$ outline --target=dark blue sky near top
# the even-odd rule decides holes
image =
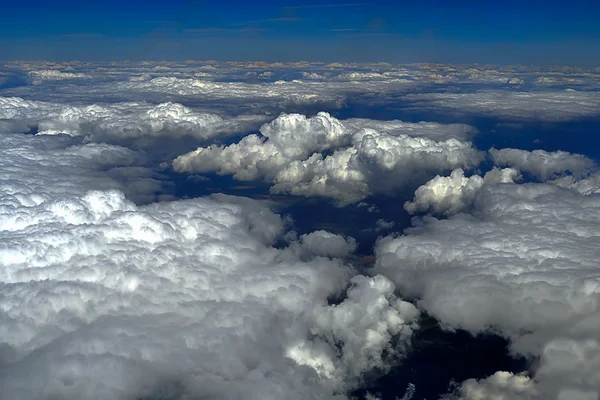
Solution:
[[[600,65],[600,2],[587,0],[559,1],[507,0],[503,1],[441,0],[388,1],[334,0],[314,1],[269,0],[257,1],[206,1],[184,0],[158,1],[87,1],[58,0],[53,2],[27,0],[3,4],[0,16],[0,59],[101,60],[178,60],[195,59],[288,61],[299,60],[322,61],[384,61],[402,63],[415,62],[561,64]]]

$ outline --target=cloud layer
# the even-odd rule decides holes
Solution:
[[[105,144],[75,144],[67,136],[0,135],[0,144],[7,149],[0,165],[3,175],[0,200],[1,320],[0,383],[5,397],[25,399],[54,398],[126,399],[160,395],[167,398],[195,397],[212,398],[339,398],[360,383],[364,371],[384,371],[403,354],[418,323],[419,310],[395,296],[393,283],[383,276],[363,277],[337,257],[346,257],[355,249],[355,240],[320,231],[303,236],[281,249],[272,246],[284,233],[284,221],[263,203],[248,199],[218,195],[208,198],[137,206],[125,198],[117,183],[103,172],[107,166],[119,166],[131,158],[133,151]],[[341,298],[339,304],[328,304],[331,297]]]
[[[241,133],[259,124],[265,118],[258,116],[243,116],[231,119],[225,119],[214,113],[199,112],[177,103],[168,102],[155,105],[135,102],[85,105],[67,105],[56,103],[30,101],[13,97],[0,97],[0,132],[27,132],[33,128],[40,134],[64,134],[72,136],[85,136],[94,141],[103,141],[124,142],[128,140],[151,140],[161,137],[180,138],[188,136],[198,139],[206,139],[222,134]]]
[[[175,398],[326,399],[345,398],[372,376],[385,373],[408,353],[423,310],[447,328],[498,334],[510,339],[510,351],[534,360],[529,371],[498,371],[490,376],[472,376],[445,399],[592,400],[600,394],[600,330],[598,252],[600,173],[592,158],[568,152],[503,148],[480,151],[471,143],[518,143],[485,125],[491,120],[515,128],[534,126],[583,126],[598,116],[600,70],[566,67],[352,64],[189,61],[177,63],[157,62],[89,63],[9,62],[0,67],[0,285],[0,387],[8,398],[122,399]],[[404,229],[400,195],[406,211],[412,215],[411,228],[378,241],[375,268],[358,272],[350,262],[370,263],[371,257],[353,253],[370,246],[347,236],[323,231],[287,232],[290,219],[274,214],[270,203],[221,195],[180,201],[165,193],[193,193],[197,188],[185,187],[163,161],[181,173],[230,175],[240,181],[265,181],[273,193],[332,199],[341,207],[368,198],[371,219],[357,218],[355,230],[372,236]],[[476,123],[486,137],[479,138],[473,125],[404,121],[424,119]],[[554,145],[543,138],[533,144],[547,150]],[[416,395],[412,383],[403,399]],[[397,297],[401,294],[415,300],[416,306]],[[194,174],[195,181],[213,179]]]
[[[542,357],[535,371],[535,389],[544,399],[565,391],[590,392],[597,396],[600,389],[600,380],[595,372],[596,349],[600,339],[598,335],[600,279],[597,267],[598,252],[599,200],[597,195],[583,195],[575,191],[544,184],[483,184],[475,196],[471,214],[459,214],[443,221],[425,216],[403,236],[385,238],[378,243],[376,271],[392,279],[405,294],[420,298],[419,305],[449,328],[462,328],[474,333],[493,331],[512,339],[513,351],[529,356]],[[466,394],[484,390],[487,396],[465,395],[467,399],[489,398],[498,387],[497,377],[484,383],[466,382]],[[510,398],[512,383],[522,378],[510,378],[502,398]],[[450,179],[463,180],[459,173]]]

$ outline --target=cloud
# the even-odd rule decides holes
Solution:
[[[584,92],[560,91],[525,92],[490,90],[483,90],[473,93],[423,93],[406,95],[406,98],[412,102],[412,107],[423,110],[437,110],[457,112],[469,115],[486,115],[521,120],[530,119],[552,121],[566,121],[585,117],[598,116],[600,107],[600,93],[591,91]]]
[[[551,182],[558,186],[573,189],[583,194],[600,194],[600,172],[597,171],[583,178],[579,178],[571,175],[562,177]]]
[[[496,333],[511,339],[511,353],[528,356],[535,362],[526,374],[503,372],[464,381],[453,396],[466,399],[596,399],[600,391],[597,251],[599,174],[593,161],[577,153],[492,149],[488,155],[497,167],[483,176],[474,175],[485,156],[470,143],[477,131],[468,125],[336,118],[318,109],[374,110],[388,116],[401,103],[404,112],[448,112],[469,117],[483,114],[516,123],[520,120],[564,121],[598,115],[597,75],[588,70],[422,64],[399,66],[382,63],[295,63],[188,61],[184,62],[94,63],[15,62],[6,64],[7,76],[29,76],[31,85],[4,88],[0,104],[0,285],[0,385],[10,398],[264,398],[317,399],[344,398],[372,375],[384,373],[407,354],[422,309],[440,321],[444,328]],[[272,193],[325,197],[345,206],[373,195],[405,195],[416,189],[413,200],[403,205],[413,216],[413,228],[378,241],[373,276],[362,276],[351,266],[358,243],[353,238],[324,231],[288,233],[287,220],[271,211],[269,203],[221,195],[177,202],[164,193],[165,179],[155,165],[179,155],[172,167],[189,174],[215,173],[270,183]],[[380,203],[365,206],[375,213],[371,233],[402,229]],[[519,172],[546,183],[519,184]],[[254,132],[261,130],[223,146],[225,136]],[[398,298],[398,292],[415,299],[419,308]],[[190,174],[190,183],[208,178]]]
[[[84,73],[65,72],[58,70],[50,69],[45,70],[41,70],[31,71],[28,74],[31,79],[33,84],[39,84],[47,80],[57,80],[80,79],[89,79],[92,77]]]
[[[127,168],[135,153],[122,147],[96,143],[76,144],[76,139],[65,136],[1,134],[0,143],[4,155],[0,163],[0,255],[1,309],[0,384],[6,397],[24,399],[54,398],[69,399],[93,398],[98,399],[163,397],[337,399],[360,383],[364,373],[372,370],[383,371],[403,356],[418,325],[419,310],[395,296],[393,283],[383,276],[363,277],[338,257],[347,257],[356,247],[354,240],[318,230],[295,239],[286,247],[272,245],[283,238],[285,221],[268,209],[268,203],[222,195],[138,206],[126,199],[117,182],[104,172],[109,167]],[[331,297],[340,299],[339,304],[328,304]],[[138,172],[125,169],[123,175]]]
[[[3,179],[2,183],[3,193],[18,204],[37,204],[52,195],[58,196],[79,193],[93,189],[105,190],[118,189],[125,192],[133,198],[147,196],[148,192],[131,190],[134,189],[122,184],[120,179],[115,179],[116,171],[129,171],[129,180],[136,180],[137,176],[150,180],[154,175],[147,169],[139,165],[143,163],[143,154],[119,146],[91,143],[83,144],[77,139],[62,136],[58,137],[5,134],[0,134],[0,148],[4,155],[0,168]],[[5,221],[20,220],[17,212],[6,209]]]
[[[503,400],[530,400],[539,399],[538,393],[535,388],[535,382],[528,377],[523,375],[516,375],[502,370],[487,378],[479,381],[472,379],[465,381],[462,385],[460,391],[460,400],[484,400],[488,399]]]
[[[298,251],[301,255],[315,255],[325,257],[340,258],[347,257],[356,250],[356,241],[350,237],[346,238],[326,231],[321,230],[300,236],[299,240],[296,244]]]
[[[325,79],[325,77],[324,75],[313,72],[302,72],[302,74],[301,74],[304,79],[313,80],[318,80]]]
[[[583,176],[596,167],[595,164],[591,159],[579,154],[573,154],[563,151],[549,152],[542,150],[529,151],[509,148],[498,150],[492,148],[489,151],[490,156],[495,165],[502,167],[508,166],[515,168],[521,172],[530,174],[543,181],[556,178],[567,173],[569,173],[576,177]]]
[[[369,128],[377,131],[395,136],[404,134],[415,137],[422,137],[439,141],[454,139],[465,141],[469,140],[478,132],[475,128],[469,125],[463,124],[445,124],[433,122],[422,121],[415,123],[396,120],[380,120],[357,118],[351,118],[343,121],[344,125],[351,129],[356,130]]]
[[[157,77],[148,81],[122,82],[98,89],[105,91],[127,92],[153,94],[168,94],[189,97],[200,97],[203,102],[209,101],[226,100],[230,101],[237,100],[251,99],[255,101],[268,103],[268,107],[282,107],[288,104],[298,105],[329,104],[338,108],[342,103],[345,97],[328,87],[324,87],[318,83],[313,83],[298,81],[285,81],[281,80],[273,82],[254,84],[243,82],[209,82],[196,79],[169,77]]]
[[[415,193],[414,200],[404,204],[405,210],[412,214],[419,212],[430,212],[435,215],[449,216],[461,212],[469,210],[482,187],[487,183],[513,183],[519,176],[518,171],[512,168],[500,169],[495,168],[486,174],[483,178],[477,175],[469,177],[465,177],[463,169],[458,169],[454,170],[449,177],[437,176],[418,188]]]
[[[93,141],[122,143],[128,140],[133,140],[140,144],[163,137],[177,138],[190,137],[197,139],[205,139],[220,135],[243,132],[264,121],[264,117],[256,116],[242,116],[235,118],[225,119],[217,114],[197,111],[177,103],[170,102],[153,105],[142,103],[120,103],[83,105],[79,106],[45,102],[31,101],[13,97],[0,97],[0,132],[26,132],[35,127],[38,135],[64,134],[72,136],[84,136]]]
[[[470,168],[476,166],[483,157],[469,142],[458,140],[453,136],[464,137],[469,130],[463,125],[411,124],[398,121],[372,123],[380,131],[367,127],[371,121],[360,119],[341,121],[321,111],[317,116],[309,118],[298,114],[283,114],[261,128],[261,135],[248,135],[239,142],[228,146],[215,146],[203,147],[174,159],[173,168],[179,172],[232,174],[238,180],[263,180],[274,183],[270,192],[309,196],[318,196],[332,198],[342,205],[360,201],[372,193],[389,193],[420,180],[427,180],[434,173],[459,167]],[[428,139],[429,134],[436,139]]]
[[[416,296],[420,307],[436,318],[448,329],[463,328],[473,333],[488,332],[498,333],[510,339],[512,352],[540,359],[533,370],[536,391],[545,399],[560,393],[592,393],[596,397],[600,391],[600,376],[595,368],[600,340],[599,276],[597,267],[598,251],[599,202],[597,195],[585,195],[549,184],[484,184],[475,196],[471,214],[458,214],[442,221],[428,216],[419,220],[401,236],[390,236],[377,243],[375,271],[388,277],[408,296]],[[478,387],[492,395],[496,389],[505,392],[504,398],[513,398],[514,388],[498,388],[496,384],[479,382]],[[471,380],[467,387],[475,385]]]

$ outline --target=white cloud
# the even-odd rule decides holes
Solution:
[[[418,309],[394,296],[394,285],[385,277],[354,276],[354,270],[335,257],[348,255],[356,246],[354,240],[320,231],[302,236],[285,249],[271,246],[282,235],[285,223],[262,203],[249,199],[219,195],[208,198],[137,206],[126,199],[116,183],[102,171],[131,159],[133,151],[104,144],[71,145],[74,139],[63,136],[43,136],[0,134],[3,155],[0,168],[4,179],[0,183],[0,269],[2,322],[0,326],[0,383],[5,397],[22,399],[141,398],[150,396],[269,399],[344,398],[344,393],[359,384],[363,373],[374,368],[384,370],[403,354],[417,325]],[[328,305],[331,296],[344,299],[339,305]]]
[[[456,139],[465,141],[470,139],[478,132],[475,128],[469,125],[463,124],[444,124],[433,122],[422,121],[415,123],[405,122],[398,120],[378,120],[358,118],[351,118],[343,121],[344,126],[351,130],[358,130],[362,128],[369,128],[384,133],[392,135],[405,135],[417,137],[423,137],[439,141],[451,139]]]
[[[583,194],[596,194],[600,193],[600,171],[598,171],[580,179],[571,175],[562,177],[551,182],[557,186],[569,188],[573,189]]]
[[[406,207],[410,212],[426,212],[448,218],[416,217],[408,234],[384,239],[378,245],[377,270],[387,275],[361,276],[344,262],[358,246],[354,239],[323,231],[283,235],[286,223],[263,203],[225,196],[138,206],[129,201],[171,200],[157,195],[164,183],[143,161],[143,153],[104,143],[144,146],[153,142],[177,155],[197,146],[197,141],[256,130],[274,111],[342,107],[347,98],[387,112],[391,102],[410,100],[417,109],[560,121],[598,114],[599,96],[583,89],[597,86],[597,75],[582,70],[537,72],[528,68],[420,64],[408,66],[306,63],[225,63],[211,62],[148,62],[119,64],[23,62],[6,64],[29,73],[36,85],[2,89],[15,97],[0,98],[0,190],[0,337],[0,385],[10,398],[143,398],[158,394],[167,398],[342,398],[373,368],[383,372],[406,351],[420,315],[416,307],[397,298],[394,288],[421,299],[420,306],[448,327],[478,332],[492,330],[512,339],[512,351],[538,358],[530,376],[499,372],[487,378],[464,381],[458,394],[465,399],[597,399],[600,385],[597,249],[599,176],[590,160],[577,154],[506,149],[489,152],[495,164],[514,168],[494,169],[483,177],[469,174],[484,156],[468,142],[477,131],[466,125],[356,119],[338,120],[325,113],[310,118],[297,114],[282,115],[232,146],[208,146],[178,158],[173,166],[180,171],[230,174],[241,180],[266,180],[272,192],[333,198],[340,204],[354,203],[372,194],[389,194],[422,184]],[[308,81],[240,82],[248,74],[262,78],[299,74]],[[518,171],[551,180],[551,185],[515,185]],[[578,90],[511,91],[523,85],[576,86]],[[378,231],[395,227],[385,214],[373,226]],[[420,85],[443,93],[401,94]],[[182,151],[161,144],[189,143]],[[473,82],[488,89],[469,93]],[[38,136],[9,134],[37,130]]]
[[[148,81],[120,82],[96,88],[98,92],[124,92],[156,94],[167,94],[190,97],[199,97],[204,101],[235,100],[248,100],[264,102],[268,101],[269,107],[278,106],[283,106],[287,104],[302,105],[308,105],[320,103],[327,103],[337,107],[341,106],[344,99],[342,94],[319,82],[287,81],[280,80],[273,82],[257,83],[235,82],[213,82],[189,78],[165,77],[157,77]]]
[[[547,91],[525,92],[490,90],[482,90],[472,93],[423,93],[406,95],[406,99],[412,101],[412,107],[425,110],[449,110],[469,114],[481,114],[514,119],[538,119],[550,121],[562,121],[598,115],[600,108],[600,93],[592,91]]]
[[[587,173],[595,167],[595,163],[591,159],[579,154],[574,154],[562,151],[549,152],[542,150],[529,151],[509,148],[497,150],[492,148],[489,151],[490,156],[495,165],[502,167],[512,167],[522,172],[529,173],[543,181],[555,178],[565,174],[570,173],[576,177],[581,177]]]
[[[474,333],[492,331],[511,339],[513,352],[541,358],[534,371],[535,388],[545,399],[567,390],[598,394],[600,390],[600,376],[596,367],[600,326],[600,275],[597,268],[600,219],[599,199],[597,195],[585,195],[548,184],[485,184],[476,195],[471,214],[458,214],[444,220],[424,216],[402,236],[385,238],[378,243],[375,271],[392,279],[404,294],[420,298],[419,305],[449,328],[462,328]],[[507,388],[503,398],[513,398]]]
[[[173,165],[175,170],[181,172],[214,172],[233,175],[236,179],[245,180],[261,179],[273,183],[272,192],[308,196],[322,196],[334,199],[342,205],[359,201],[373,192],[388,193],[420,180],[426,180],[434,173],[459,167],[473,168],[483,157],[470,143],[452,138],[466,135],[469,131],[464,125],[412,124],[395,121],[374,123],[381,131],[367,128],[368,120],[340,121],[326,113],[319,113],[316,117],[307,118],[298,114],[283,114],[261,128],[262,135],[248,135],[238,143],[227,146],[211,146],[197,149],[174,160]],[[436,139],[429,139],[429,134]]]
[[[348,291],[346,300],[334,307],[329,306],[318,308],[312,311],[315,324],[311,333],[331,345],[336,343],[341,346],[341,355],[337,369],[343,368],[343,377],[360,380],[363,372],[374,367],[384,371],[388,368],[390,360],[405,353],[414,329],[419,328],[415,321],[420,313],[414,305],[397,299],[393,296],[394,286],[386,277],[379,275],[373,277],[357,276],[351,279],[352,285]],[[335,376],[336,363],[331,360],[336,358],[333,353],[326,357],[315,358],[314,354],[323,353],[321,341],[302,341],[287,351],[288,355],[300,364],[313,366],[322,376]],[[393,347],[389,344],[393,336],[399,339],[399,345]],[[330,352],[336,347],[331,346]],[[387,361],[383,356],[386,352]]]
[[[392,229],[395,225],[396,224],[392,221],[388,221],[384,219],[378,219],[376,222],[376,230],[379,231]]]
[[[302,77],[305,79],[314,80],[318,80],[325,79],[325,76],[314,72],[302,72]]]
[[[342,258],[347,256],[354,252],[357,245],[355,239],[350,237],[346,238],[323,230],[319,230],[308,234],[301,235],[298,242],[293,244],[297,246],[298,250],[301,255],[309,255],[336,258]]]
[[[89,79],[92,77],[84,73],[64,72],[59,70],[51,69],[44,70],[40,70],[30,71],[28,74],[31,79],[33,84],[39,84],[47,80],[56,80],[79,79]]]
[[[199,112],[177,103],[163,103],[155,105],[140,103],[124,103],[84,105],[79,106],[54,103],[32,101],[11,97],[0,97],[0,133],[9,132],[26,132],[33,127],[37,128],[39,134],[65,134],[73,136],[86,136],[95,141],[124,141],[130,139],[154,139],[162,136],[177,138],[188,136],[200,139],[205,139],[221,134],[242,132],[264,121],[264,117],[256,116],[242,116],[230,119],[225,119],[214,113]]]
[[[144,192],[139,193],[131,192],[128,187],[121,185],[115,177],[119,170],[129,170],[131,180],[136,177],[152,178],[147,169],[138,166],[142,155],[131,150],[117,146],[105,144],[82,144],[77,140],[67,137],[53,137],[6,134],[0,134],[0,148],[4,156],[0,166],[0,172],[3,177],[2,184],[2,195],[8,196],[10,203],[17,200],[17,204],[35,204],[48,199],[49,194],[58,196],[79,193],[92,189],[119,189],[133,196],[138,195],[144,196]],[[19,219],[15,210],[13,217]],[[8,210],[8,216],[14,213]]]
[[[504,371],[500,371],[485,379],[478,380],[472,379],[468,380],[463,383],[460,390],[460,400],[530,400],[541,399],[535,387],[535,382],[528,377],[523,375],[517,375]]]
[[[415,193],[415,199],[411,202],[406,202],[404,205],[405,210],[410,213],[425,212],[430,212],[434,214],[447,216],[468,210],[472,205],[477,195],[485,183],[513,183],[519,176],[518,171],[512,168],[500,169],[495,168],[486,174],[483,178],[477,175],[465,177],[463,169],[456,169],[447,177],[437,176],[418,188]]]

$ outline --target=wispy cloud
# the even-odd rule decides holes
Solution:
[[[359,29],[355,28],[334,28],[330,30],[333,32],[347,32],[356,31]]]

